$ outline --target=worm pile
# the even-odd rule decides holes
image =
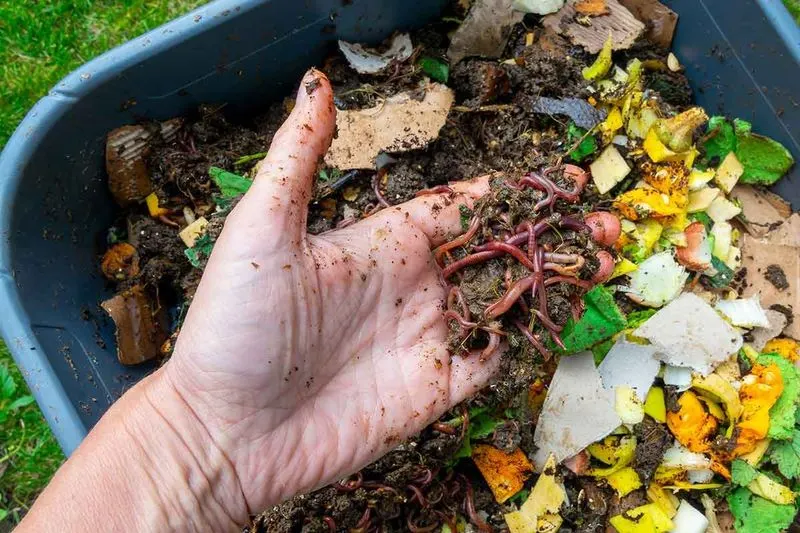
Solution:
[[[581,296],[595,284],[607,280],[613,270],[614,260],[610,253],[599,247],[611,245],[619,234],[619,221],[615,216],[604,212],[580,213],[580,197],[589,177],[587,172],[573,164],[549,166],[538,172],[531,172],[516,180],[497,178],[492,183],[491,193],[479,201],[464,233],[437,248],[434,253],[448,291],[445,318],[451,326],[451,347],[454,353],[464,353],[480,346],[480,357],[485,360],[495,353],[510,330],[518,331],[546,360],[551,357],[550,343],[563,348],[559,334],[569,316],[578,319],[582,311]],[[480,269],[489,270],[483,278],[500,280],[502,286],[476,287],[472,281],[480,277]],[[552,309],[564,301],[568,302],[569,314]],[[501,271],[499,278],[491,273]]]

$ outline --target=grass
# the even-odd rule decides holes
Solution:
[[[800,0],[783,0],[783,2],[786,7],[797,23],[800,24]]]
[[[30,0],[0,2],[0,85],[2,92],[0,99],[0,149],[4,145],[29,108],[66,74],[97,55],[202,4],[204,0]],[[35,403],[30,403],[30,394],[6,347],[0,342],[0,531],[17,522],[65,459]]]

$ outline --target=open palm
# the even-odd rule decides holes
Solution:
[[[330,82],[317,70],[305,76],[292,114],[276,135],[267,158],[252,188],[227,219],[190,309],[175,350],[164,371],[206,427],[211,437],[233,464],[250,511],[256,511],[359,469],[485,385],[496,365],[496,359],[481,364],[477,357],[450,357],[446,346],[447,327],[442,317],[445,294],[430,249],[459,231],[459,204],[470,203],[488,190],[487,179],[453,185],[456,194],[425,196],[385,210],[347,228],[316,236],[306,234],[307,209],[317,163],[328,147],[336,124]]]

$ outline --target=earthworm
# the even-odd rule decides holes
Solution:
[[[435,261],[441,266],[443,262],[441,261],[443,254],[451,250],[467,244],[475,235],[481,227],[481,222],[478,216],[474,216],[470,222],[470,224],[466,232],[452,240],[437,247],[434,251],[434,255]]]
[[[498,241],[491,241],[485,244],[486,251],[496,251],[501,253],[506,253],[511,255],[530,270],[534,270],[534,265],[530,258],[519,248],[517,246]]]
[[[335,520],[332,517],[328,516],[323,516],[323,520],[326,524],[328,527],[330,533],[337,533]]]
[[[590,281],[582,280],[569,276],[553,276],[548,278],[544,282],[544,286],[547,287],[552,285],[556,283],[566,283],[574,285],[583,289],[587,290],[592,289],[593,285]]]
[[[459,286],[453,285],[450,289],[448,294],[447,309],[452,309],[456,299],[457,299],[462,309],[462,314],[465,320],[469,321],[471,319],[471,315],[469,307],[465,299],[461,290]]]
[[[531,332],[529,328],[522,323],[519,319],[515,319],[514,322],[515,325],[519,330],[542,356],[545,360],[549,360],[551,356],[550,351],[544,347],[544,346],[535,335]]]
[[[481,353],[479,361],[483,362],[487,360],[496,352],[499,347],[501,338],[497,333],[491,332],[489,335],[489,342],[486,347]]]
[[[423,526],[419,525],[414,521],[413,516],[414,515],[410,514],[407,518],[407,524],[408,530],[412,533],[428,533],[434,531],[439,525],[438,521],[429,525]]]
[[[356,524],[355,529],[362,530],[367,530],[370,522],[371,508],[368,506],[362,516],[358,523]]]
[[[471,254],[450,264],[442,270],[442,277],[446,279],[456,272],[468,266],[480,264],[486,261],[501,256],[502,252],[499,253],[494,250],[489,250]]]
[[[472,486],[468,479],[465,476],[461,475],[465,485],[465,491],[466,493],[464,503],[465,511],[467,514],[471,523],[480,531],[484,533],[493,533],[493,529],[477,514],[474,503]]]
[[[383,174],[381,170],[380,170],[374,174],[372,180],[372,187],[375,194],[380,205],[385,208],[387,207],[391,207],[391,204],[387,201],[383,195],[380,190],[380,186],[379,181]]]
[[[409,489],[413,494],[409,501],[410,501],[416,498],[422,508],[428,507],[428,503],[419,487],[418,487],[412,483],[412,484],[407,485],[407,489]]]
[[[516,281],[498,301],[487,307],[484,313],[487,319],[493,319],[498,317],[507,312],[522,295],[522,294],[533,286],[535,280],[534,276],[529,276]]]
[[[434,422],[431,426],[434,430],[444,434],[453,435],[457,433],[456,429],[448,424],[440,422]]]
[[[431,188],[421,190],[416,193],[414,197],[419,197],[427,195],[439,194],[446,193],[454,193],[453,189],[447,185],[439,185]]]
[[[363,482],[363,476],[361,472],[356,472],[354,481],[349,479],[337,481],[334,485],[336,489],[342,492],[352,492],[356,490],[362,486]]]

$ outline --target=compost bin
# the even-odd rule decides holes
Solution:
[[[106,133],[119,126],[147,119],[161,120],[185,114],[202,103],[226,103],[228,115],[246,115],[289,93],[303,72],[334,50],[337,38],[358,42],[378,42],[395,30],[417,27],[436,17],[445,2],[439,0],[416,2],[411,10],[405,2],[368,0],[299,2],[218,0],[101,56],[70,74],[33,108],[8,143],[0,161],[0,330],[63,449],[69,455],[112,402],[154,367],[123,367],[115,357],[114,326],[97,304],[111,295],[96,266],[115,208],[108,191],[104,163]],[[800,152],[800,107],[795,99],[800,92],[800,32],[779,0],[734,3],[709,0],[672,0],[664,2],[681,16],[672,48],[685,66],[699,105],[714,113],[727,114],[750,120],[758,131],[783,143],[796,155]],[[775,191],[799,206],[798,168]]]

